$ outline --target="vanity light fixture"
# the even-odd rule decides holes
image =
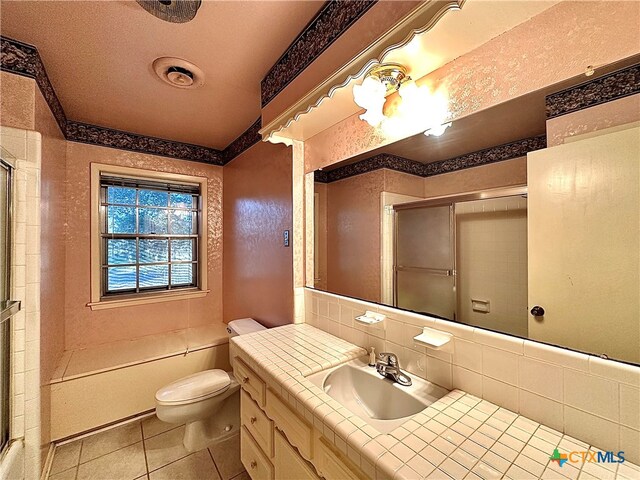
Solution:
[[[410,80],[406,73],[406,68],[401,65],[392,63],[380,64],[374,67],[367,72],[361,85],[354,85],[353,92],[355,104],[366,110],[365,114],[360,115],[361,120],[368,122],[372,127],[376,127],[380,125],[385,118],[383,111],[384,104],[388,95],[398,90],[403,82]]]
[[[394,63],[378,64],[367,72],[362,84],[353,86],[354,101],[357,105],[366,110],[359,118],[375,128],[382,126],[387,133],[393,136],[400,135],[407,131],[423,130],[426,135],[440,136],[452,122],[445,122],[451,115],[448,108],[448,98],[442,91],[432,92],[428,85],[419,86],[407,74],[407,70],[404,66]],[[401,100],[391,117],[387,117],[383,111],[387,96],[397,91]]]

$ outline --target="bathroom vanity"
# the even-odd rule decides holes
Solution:
[[[556,448],[563,452],[588,452],[593,449],[588,444],[460,390],[435,392],[438,387],[432,385],[434,396],[422,409],[385,433],[379,430],[341,404],[338,396],[325,393],[327,371],[337,371],[345,365],[358,365],[354,360],[364,356],[365,350],[308,324],[293,324],[232,339],[231,346],[234,374],[242,386],[241,401],[241,459],[252,479],[335,479],[390,478],[399,479],[464,477],[473,473],[469,478],[561,478],[567,475],[575,479],[582,472],[586,478],[597,477],[638,478],[640,469],[630,463],[589,463],[561,466],[549,458]]]

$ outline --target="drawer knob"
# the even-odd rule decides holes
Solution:
[[[249,383],[249,379],[250,381],[249,377],[243,377],[242,379],[242,383],[245,384]]]
[[[252,462],[251,460],[250,467],[251,469],[255,469],[257,467],[257,463],[254,459]]]
[[[253,417],[250,417],[250,423],[253,424],[257,421],[257,418],[255,416],[251,416]]]

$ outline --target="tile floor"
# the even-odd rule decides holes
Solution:
[[[191,454],[181,445],[185,427],[166,424],[154,416],[134,422],[63,445],[56,448],[49,476],[50,480],[220,480],[250,480],[240,461],[240,444],[238,435],[212,445],[208,448]]]

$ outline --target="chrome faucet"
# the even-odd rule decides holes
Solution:
[[[400,368],[400,364],[397,355],[393,353],[379,353],[376,363],[376,369],[379,374],[403,386],[409,386],[413,383],[409,376],[403,373]]]

